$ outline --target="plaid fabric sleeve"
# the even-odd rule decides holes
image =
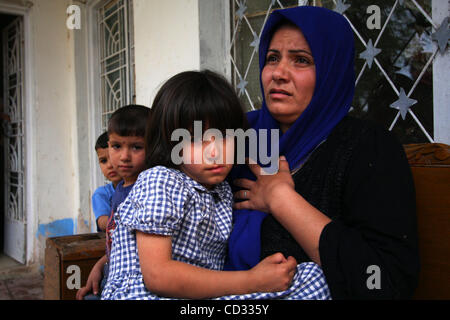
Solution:
[[[183,184],[172,171],[162,166],[158,166],[147,170],[140,174],[130,194],[117,211],[117,220],[126,227],[131,230],[137,230],[148,233],[172,236],[174,232],[179,229],[183,213],[183,205],[186,198],[186,191]]]

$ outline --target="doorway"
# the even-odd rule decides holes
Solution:
[[[0,168],[2,172],[0,183],[1,187],[0,194],[0,225],[0,245],[1,253],[6,255],[21,263],[25,263],[26,227],[25,200],[25,164],[25,157],[24,92],[24,54],[23,17],[21,16],[0,13],[0,42],[2,46],[0,53],[0,97],[1,127]]]

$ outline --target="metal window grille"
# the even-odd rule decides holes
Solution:
[[[135,103],[135,77],[134,46],[132,0],[111,0],[102,5],[98,10],[98,16],[100,55],[101,102],[101,128],[103,133],[107,128],[108,120],[113,112],[117,109],[127,104]]]
[[[355,63],[357,80],[355,96],[350,114],[362,118],[374,120],[394,132],[402,143],[433,142],[433,90],[432,85],[433,73],[432,64],[439,51],[435,37],[438,26],[431,18],[431,0],[394,0],[388,1],[370,0],[230,0],[232,13],[231,48],[231,61],[234,85],[248,111],[259,108],[262,102],[260,88],[257,50],[261,33],[270,12],[276,9],[304,5],[322,6],[336,11],[344,15],[350,23],[355,35],[356,58]],[[370,15],[366,10],[371,5],[379,6],[381,15],[381,25],[377,28],[369,28],[367,22]],[[369,60],[362,59],[359,55],[372,46],[381,50],[373,59],[373,66],[368,64]],[[405,98],[416,100],[416,104],[401,108],[395,103],[399,101],[405,102]],[[439,23],[444,26],[445,20]]]
[[[3,30],[3,53],[5,70],[4,75],[4,107],[9,119],[3,122],[4,144],[6,158],[5,161],[5,193],[6,219],[16,222],[25,223],[24,174],[24,160],[25,156],[24,141],[24,111],[23,90],[23,64],[23,53],[22,49],[23,37],[23,22],[21,18],[17,18]]]

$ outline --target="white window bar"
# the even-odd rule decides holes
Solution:
[[[107,128],[107,123],[111,114],[117,109],[124,105],[135,102],[134,67],[135,67],[134,56],[134,47],[132,21],[132,0],[109,0],[98,9],[98,23],[99,29],[101,96],[101,128],[103,133]]]
[[[237,73],[240,80],[242,81],[243,79],[240,73],[239,74],[239,69],[237,67],[233,58],[234,57],[230,57],[232,63],[234,67],[235,72]],[[248,92],[249,91],[245,89],[244,92],[250,104],[252,110],[256,110],[250,96]]]
[[[435,30],[437,27],[434,22],[431,18],[421,6],[415,0],[411,0],[416,6],[418,9],[430,23],[433,27]],[[398,3],[398,0],[397,1]]]

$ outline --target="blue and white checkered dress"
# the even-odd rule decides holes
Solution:
[[[178,170],[157,166],[141,173],[127,198],[118,208],[115,214],[116,228],[112,234],[112,244],[108,280],[102,294],[102,299],[165,299],[148,291],[144,283],[137,250],[135,231],[170,236],[172,237],[172,259],[200,267],[215,270],[223,270],[228,238],[232,227],[232,205],[233,197],[230,186],[225,181],[209,190]],[[286,291],[274,293],[256,293],[247,295],[222,297],[217,299],[328,299],[330,295],[321,269],[314,263],[300,264],[292,286]]]

